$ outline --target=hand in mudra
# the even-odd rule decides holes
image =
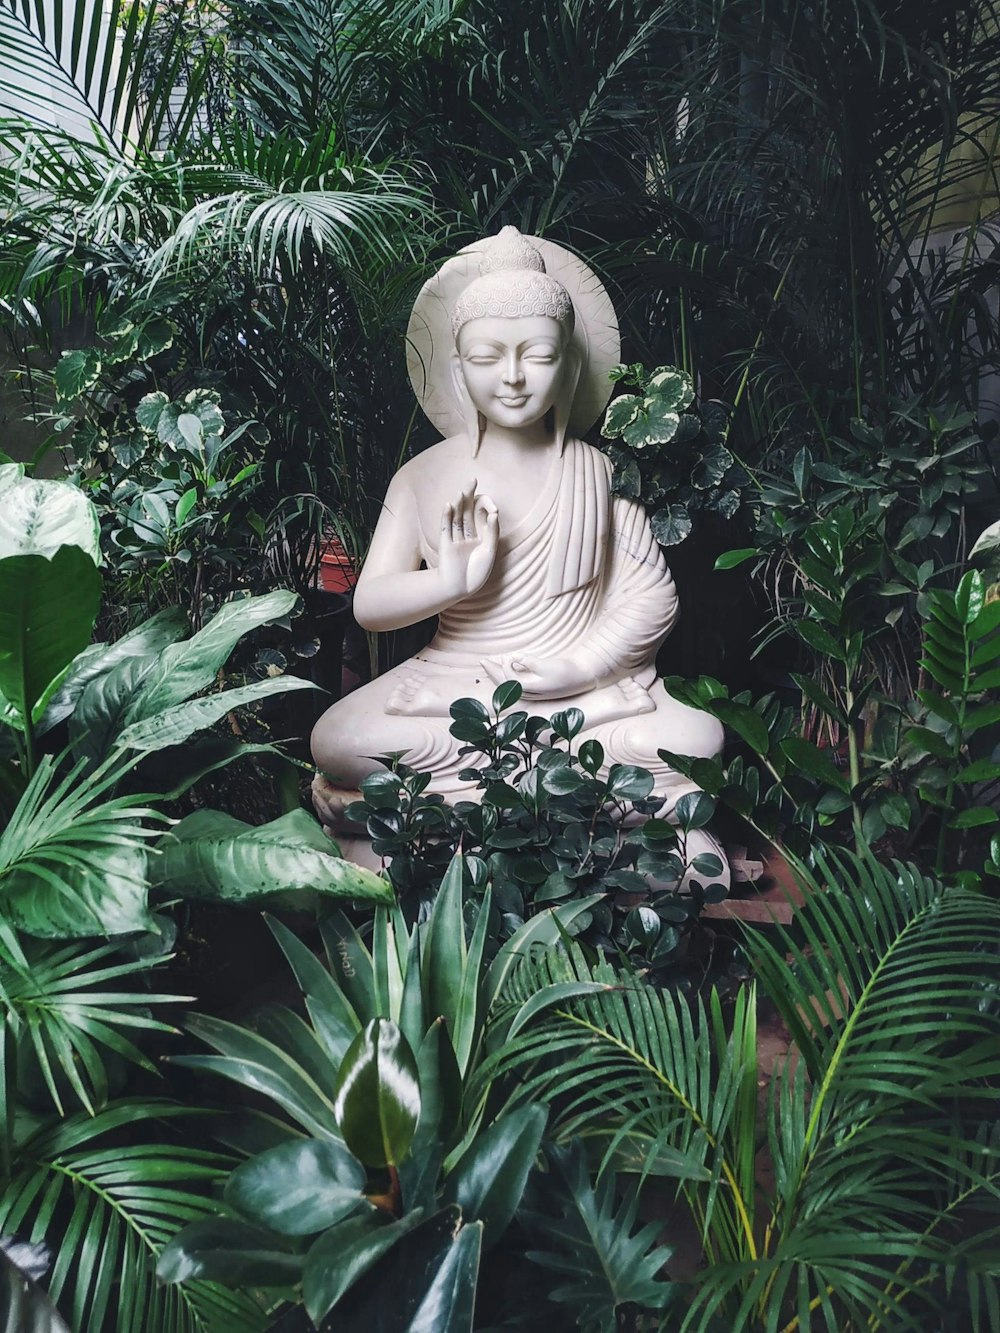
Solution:
[[[446,505],[442,513],[438,559],[438,573],[446,593],[457,600],[478,592],[486,582],[494,566],[499,542],[499,519],[496,505],[488,497],[476,494],[476,478],[463,489],[457,502]]]
[[[534,654],[516,653],[485,661],[482,665],[496,685],[512,678],[520,682],[525,698],[559,698],[588,691],[596,686],[595,674],[583,656],[579,659],[562,656],[546,657]]]

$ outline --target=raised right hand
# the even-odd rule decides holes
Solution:
[[[499,542],[499,520],[497,507],[489,497],[476,494],[476,481],[475,477],[463,489],[457,502],[446,505],[442,513],[440,534],[438,571],[444,592],[456,601],[477,592],[486,582],[494,566]]]

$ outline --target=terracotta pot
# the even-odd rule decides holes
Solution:
[[[340,541],[336,536],[330,536],[325,542],[321,552],[318,579],[318,585],[324,592],[349,593],[357,582],[357,574],[352,560]]]

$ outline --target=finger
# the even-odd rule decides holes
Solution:
[[[498,520],[498,513],[497,508],[493,501],[484,496],[476,496],[474,515],[477,535],[482,536],[492,536],[492,529],[496,528]]]
[[[441,532],[442,540],[452,541],[453,537],[453,528],[454,506],[448,503],[442,511],[441,526]]]
[[[463,493],[462,518],[463,534],[466,539],[474,539],[476,535],[475,514],[475,484],[473,480]]]

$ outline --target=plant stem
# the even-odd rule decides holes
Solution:
[[[864,853],[864,841],[861,814],[856,790],[861,780],[861,768],[857,729],[857,721],[852,719],[855,700],[852,677],[848,674],[845,690],[845,699],[848,722],[847,733],[849,772],[852,791],[851,794],[853,833],[856,853],[861,857]]]

